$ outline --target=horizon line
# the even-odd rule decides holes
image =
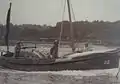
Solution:
[[[35,25],[41,25],[54,26],[58,23],[63,22],[70,22],[67,20],[62,20],[64,21],[59,21],[53,24],[44,23],[46,24],[43,23],[43,24],[30,23],[14,23],[10,22],[11,24],[16,25],[32,25],[30,24]],[[74,22],[86,22],[86,21],[91,23],[95,21],[102,22],[111,22],[109,23],[119,22],[120,20],[111,21],[105,20],[91,20],[93,21],[87,20],[81,20],[79,21],[71,21]],[[5,25],[7,24],[4,24],[0,22],[0,24]]]

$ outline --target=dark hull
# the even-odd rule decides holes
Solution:
[[[103,54],[94,54],[86,56],[80,57],[76,57],[71,60],[67,61],[58,61],[60,62],[53,60],[55,59],[39,60],[41,61],[35,60],[31,60],[23,59],[25,60],[21,59],[22,60],[13,58],[12,59],[8,57],[4,57],[0,58],[0,65],[6,68],[17,70],[28,71],[53,71],[68,70],[86,70],[101,69],[107,69],[118,68],[119,64],[119,58],[118,53],[103,53],[105,54],[101,53]]]

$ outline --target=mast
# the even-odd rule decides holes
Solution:
[[[11,10],[12,3],[10,1],[10,6],[7,13],[6,24],[6,32],[5,39],[5,43],[7,47],[7,53],[9,50],[9,37],[8,39],[10,27],[10,22]]]
[[[69,17],[70,27],[71,39],[71,45],[73,53],[75,49],[74,46],[74,39],[73,35],[74,35],[73,31],[72,22],[71,15],[70,4],[70,0],[67,0],[68,9]]]

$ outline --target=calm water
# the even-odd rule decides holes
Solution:
[[[0,84],[120,84],[115,82],[119,82],[119,77],[118,79],[115,77],[118,71],[118,69],[101,70],[96,70],[80,71],[82,70],[76,71],[56,71],[58,72],[53,71],[39,72],[41,71],[37,72],[30,72],[18,71],[14,70],[4,69],[1,67],[0,68]],[[44,49],[49,51],[49,48],[48,47],[52,46],[50,45],[38,45],[39,48],[43,50],[44,50]],[[95,49],[108,49],[104,47],[100,47],[94,46]],[[14,48],[12,45],[10,48],[10,51],[13,51],[14,49]],[[0,49],[7,49],[3,46],[1,46]],[[61,49],[61,51],[65,51],[65,49]],[[45,48],[46,47],[48,48]]]

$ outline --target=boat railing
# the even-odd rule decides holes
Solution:
[[[117,48],[111,51],[108,51],[108,53],[119,53],[120,52],[120,48]]]

